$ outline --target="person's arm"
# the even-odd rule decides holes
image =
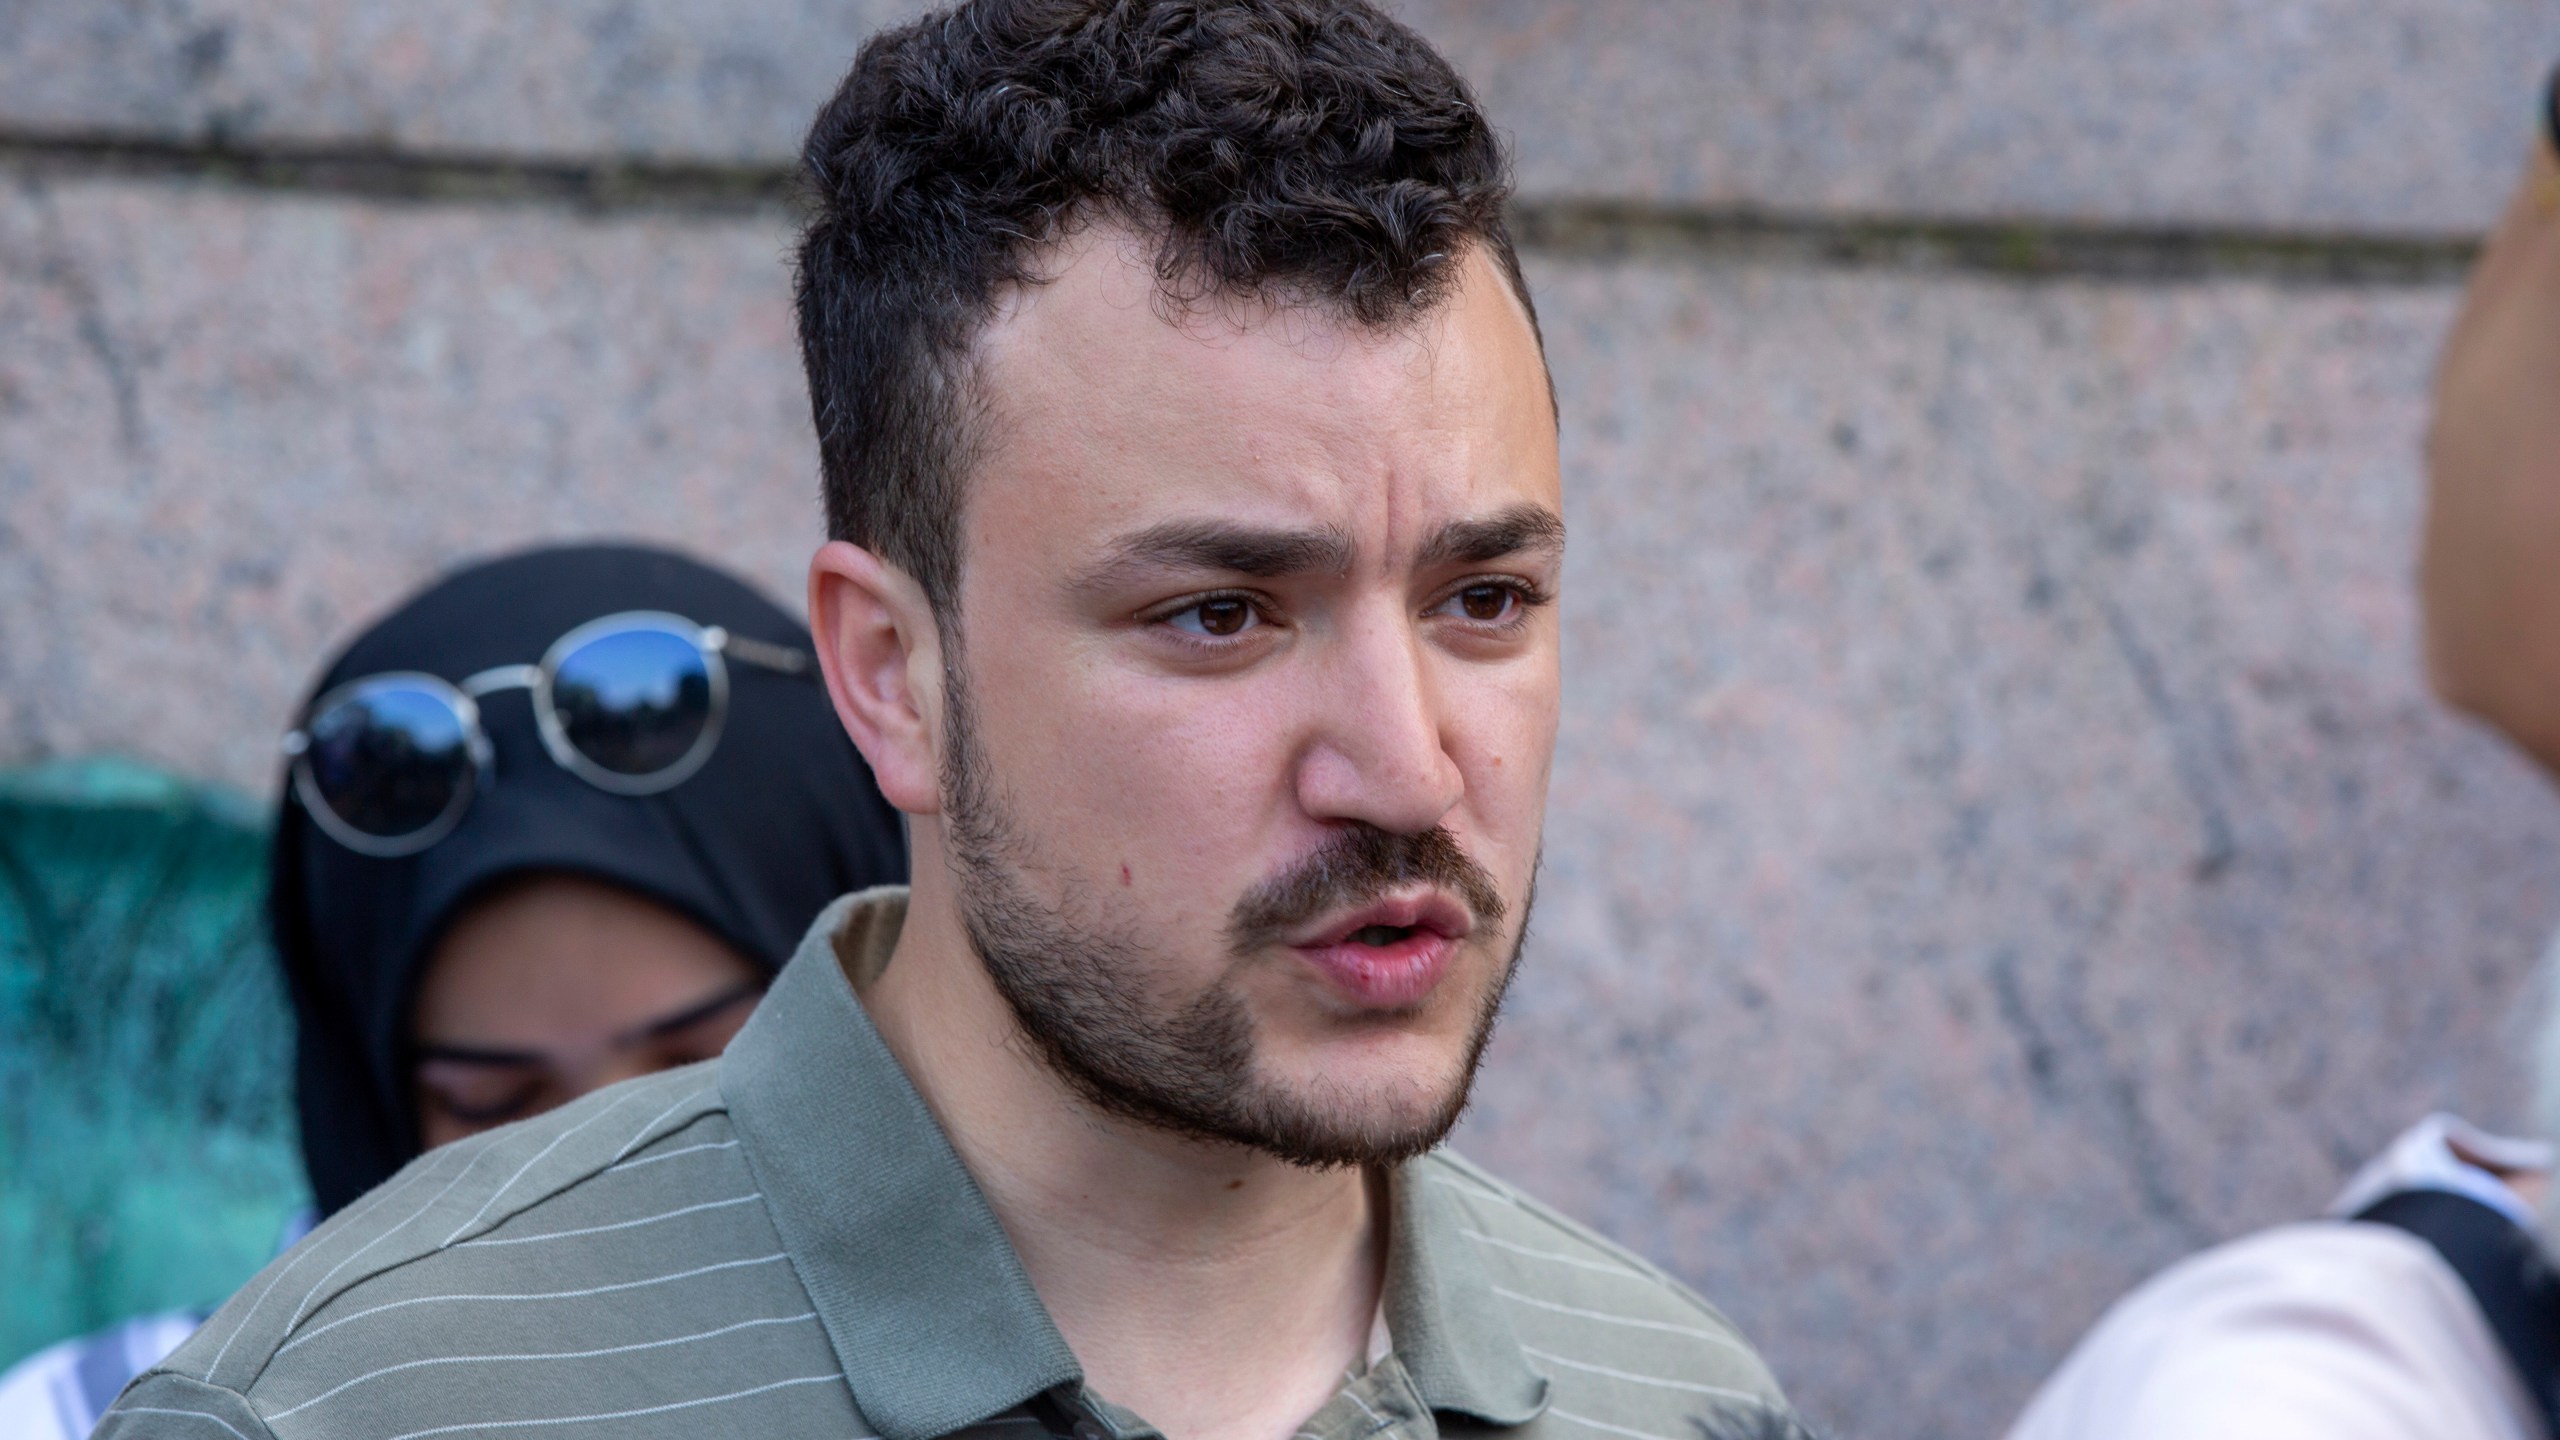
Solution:
[[[2441,698],[2494,724],[2560,777],[2560,160],[2547,133],[2536,144],[2525,178],[2474,271],[2439,369],[2428,449],[2429,497],[2422,562],[2429,668]]]
[[[2385,1226],[2330,1221],[2283,1226],[2195,1255],[2152,1278],[2111,1307],[2038,1391],[2006,1440],[2197,1440],[2201,1437],[2246,1437],[2250,1440],[2482,1440],[2534,1432],[2531,1405],[2461,1280],[2423,1240]]]

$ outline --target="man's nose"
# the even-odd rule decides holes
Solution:
[[[1391,612],[1361,617],[1341,631],[1331,653],[1322,658],[1309,701],[1314,716],[1309,739],[1297,761],[1299,802],[1308,815],[1319,820],[1358,820],[1394,834],[1420,834],[1440,824],[1463,795],[1464,777],[1449,749],[1446,723],[1422,639],[1402,617]]]

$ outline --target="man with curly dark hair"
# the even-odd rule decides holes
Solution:
[[[628,1086],[426,1158],[261,1276],[110,1418],[106,1433],[425,1436],[597,1424],[627,1433],[1214,1440],[1425,1440],[1445,1430],[1552,1440],[1680,1440],[1791,1423],[1769,1372],[1724,1317],[1670,1278],[1440,1148],[1465,1103],[1527,928],[1560,695],[1558,597],[1564,541],[1555,413],[1528,291],[1505,229],[1502,149],[1462,82],[1425,42],[1360,0],[977,0],[871,40],[811,131],[796,296],[832,536],[811,565],[812,630],[838,715],[911,827],[914,885],[850,895],[828,911],[719,1066]]]

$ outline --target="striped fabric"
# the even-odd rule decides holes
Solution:
[[[1120,1440],[1154,1435],[1143,1419],[1090,1392],[974,1185],[863,1015],[844,972],[886,962],[904,900],[874,891],[833,906],[726,1058],[600,1091],[552,1114],[433,1151],[282,1256],[122,1398],[96,1432],[103,1437],[427,1440],[436,1436],[764,1436]],[[1764,1366],[1722,1315],[1652,1268],[1444,1151],[1393,1175],[1387,1353],[1308,1421],[1298,1440],[1363,1440],[1499,1432],[1526,1440],[1696,1440],[1733,1420],[1784,1410]]]

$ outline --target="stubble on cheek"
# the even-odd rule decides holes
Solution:
[[[1492,937],[1518,934],[1497,882],[1444,831],[1402,837],[1365,827],[1344,832],[1283,873],[1251,888],[1224,916],[1186,902],[1175,877],[1211,839],[1149,851],[1092,832],[1109,825],[1136,842],[1181,829],[1161,811],[1164,770],[1126,785],[1115,810],[1104,796],[1109,774],[1077,780],[1107,819],[1079,837],[1090,865],[1053,854],[1011,812],[1009,788],[989,768],[954,642],[946,650],[943,803],[965,932],[1031,1046],[1056,1078],[1096,1109],[1162,1131],[1251,1148],[1306,1167],[1396,1163],[1437,1145],[1463,1111],[1518,949]],[[1335,1017],[1318,1017],[1313,1034],[1288,1012],[1304,1008],[1285,942],[1290,929],[1417,881],[1449,889],[1468,905],[1488,954],[1464,957],[1439,996],[1461,1014],[1426,1026],[1446,1038],[1402,1071],[1344,1085],[1322,1069],[1326,1044],[1345,1038]],[[1275,1075],[1256,1051],[1273,1025],[1312,1040],[1314,1069],[1301,1075]]]

